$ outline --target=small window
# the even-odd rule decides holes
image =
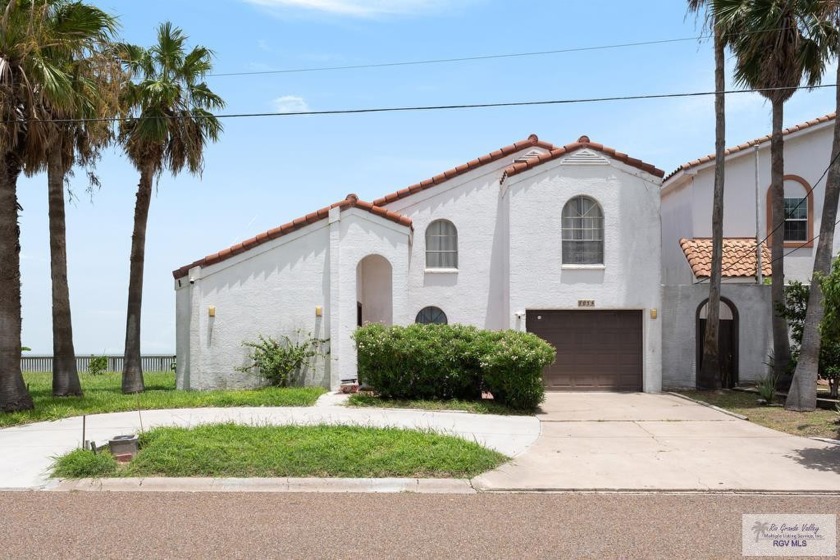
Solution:
[[[805,198],[792,198],[784,197],[785,220],[784,227],[784,241],[804,242],[808,240],[808,200]]]
[[[562,210],[562,264],[604,264],[604,235],[603,214],[597,202],[587,197],[580,196],[569,200]]]
[[[437,220],[428,225],[426,232],[426,268],[433,269],[457,269],[458,265],[458,240],[457,231],[454,225],[448,220]]]
[[[432,306],[423,308],[417,315],[415,322],[419,324],[447,324],[448,320],[446,315],[440,308]]]

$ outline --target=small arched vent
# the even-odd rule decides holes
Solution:
[[[547,152],[535,149],[533,149],[523,154],[518,156],[514,159],[514,163],[526,163],[542,155]]]
[[[589,149],[583,149],[575,152],[561,160],[561,164],[568,165],[609,165],[609,160],[601,154]]]

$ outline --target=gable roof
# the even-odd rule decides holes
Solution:
[[[592,142],[588,136],[584,135],[576,142],[550,150],[549,153],[530,158],[526,161],[514,163],[505,169],[504,177],[509,177],[528,170],[547,162],[583,149],[595,150],[621,162],[661,178],[664,176],[665,172],[647,163],[599,143]]]
[[[756,238],[723,238],[723,255],[722,276],[727,278],[746,277],[755,277],[757,265],[756,252]],[[680,245],[695,277],[710,278],[711,270],[712,238],[698,238],[686,239],[680,239]],[[762,243],[762,275],[770,278],[772,274],[771,259],[771,253],[766,243]]]
[[[828,114],[787,128],[782,131],[783,136],[811,128],[818,125],[832,121],[836,118],[836,113],[830,113]],[[682,165],[668,175],[664,180],[667,181],[679,172],[686,171],[698,166],[715,160],[715,154],[710,154],[694,160],[693,160]],[[753,147],[757,144],[762,144],[771,140],[771,134],[725,149],[725,157]]]
[[[207,256],[190,264],[181,267],[173,272],[173,277],[177,279],[187,276],[190,269],[197,266],[208,266],[222,261],[251,249],[262,244],[327,218],[331,209],[339,207],[342,211],[351,208],[358,208],[406,227],[413,229],[412,220],[405,216],[359,199],[356,194],[349,194],[345,199],[267,231],[221,251]]]
[[[458,176],[528,148],[542,148],[549,153],[537,155],[529,155],[525,162],[515,162],[505,169],[502,178],[516,174],[575,151],[586,148],[603,153],[615,159],[659,177],[663,176],[664,172],[651,165],[598,143],[592,143],[587,136],[581,136],[577,142],[560,147],[540,140],[536,134],[531,134],[527,139],[519,141],[482,156],[430,178],[370,202],[359,200],[357,195],[351,193],[343,200],[260,234],[245,241],[176,269],[173,273],[175,279],[184,278],[190,269],[197,266],[208,266],[242,253],[264,243],[326,218],[332,208],[338,207],[342,210],[353,207],[362,209],[399,224],[413,229],[412,222],[408,217],[383,207],[384,205],[420,192]]]
[[[531,134],[527,139],[519,141],[482,156],[430,178],[379,198],[373,201],[374,205],[379,206],[396,201],[439,184],[477,168],[493,162],[529,147],[539,147],[550,151],[555,148],[554,145],[540,140],[536,134]]]

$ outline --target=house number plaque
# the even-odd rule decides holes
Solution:
[[[578,300],[578,307],[594,307],[595,305],[595,301],[593,300]]]

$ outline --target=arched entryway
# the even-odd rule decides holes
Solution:
[[[719,353],[721,364],[721,385],[725,388],[734,387],[738,382],[738,312],[736,307],[729,299],[721,298],[719,310]],[[701,303],[697,310],[696,333],[696,374],[699,374],[702,364],[703,346],[708,308],[708,299]]]
[[[357,266],[356,298],[357,302],[357,325],[359,326],[370,323],[380,323],[388,325],[392,324],[393,318],[392,287],[392,266],[387,259],[379,255],[369,255],[361,260]]]

